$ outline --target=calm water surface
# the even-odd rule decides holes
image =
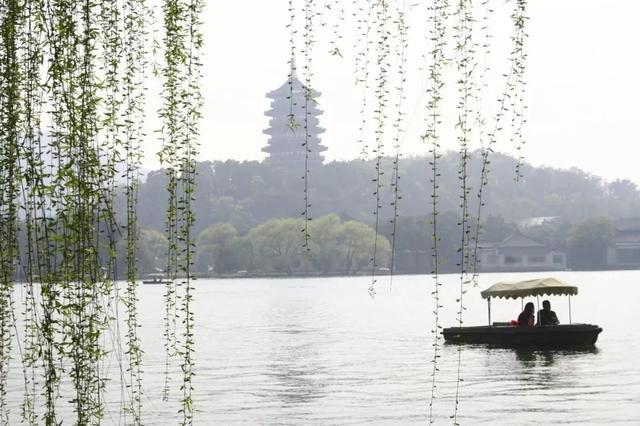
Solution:
[[[428,276],[397,276],[391,289],[387,277],[379,278],[375,300],[368,297],[369,278],[201,280],[196,283],[195,313],[196,317],[196,424],[269,424],[288,425],[311,424],[425,424],[428,420],[432,378],[432,278]],[[585,351],[524,351],[463,345],[461,353],[461,377],[458,419],[461,424],[640,424],[640,332],[638,328],[638,306],[640,302],[640,271],[624,272],[568,272],[552,274],[579,286],[579,296],[572,298],[572,321],[597,324],[605,328],[594,349]],[[163,403],[161,399],[164,374],[162,286],[140,286],[141,335],[145,352],[145,424],[177,424],[177,402]],[[451,424],[454,411],[459,347],[444,344],[438,364],[434,410],[436,424]],[[465,325],[486,325],[486,304],[478,292],[497,281],[550,275],[546,274],[483,274],[478,288],[472,288],[466,295]],[[459,278],[444,275],[442,325],[454,326]],[[516,319],[521,307],[520,302],[499,300],[491,305],[493,321]],[[112,385],[107,423],[122,424],[126,421],[117,415],[120,394],[118,385]],[[562,323],[568,321],[568,298],[555,296],[549,298]],[[20,377],[15,376],[9,396],[16,407],[21,397]],[[178,399],[179,376],[176,370],[172,384],[174,402]],[[111,359],[104,368],[117,376],[117,359]]]

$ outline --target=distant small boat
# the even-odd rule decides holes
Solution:
[[[571,295],[577,295],[578,291],[577,286],[572,286],[554,278],[545,278],[516,282],[498,283],[481,292],[481,296],[488,301],[489,326],[453,327],[445,328],[442,333],[446,342],[455,343],[474,343],[516,347],[524,346],[535,347],[567,347],[590,346],[594,345],[602,328],[596,325],[588,324],[571,324]],[[569,324],[538,326],[515,326],[508,323],[491,323],[491,298],[521,298],[542,295],[569,295]]]
[[[152,273],[147,275],[147,279],[142,280],[143,285],[144,284],[166,284],[172,282],[168,279],[167,279],[165,274],[159,273]]]

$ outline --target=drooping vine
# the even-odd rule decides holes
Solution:
[[[8,424],[8,409],[6,405],[7,383],[13,336],[13,307],[12,298],[13,284],[18,248],[18,210],[17,199],[19,188],[19,157],[18,130],[20,122],[20,67],[18,55],[17,35],[22,17],[19,2],[14,0],[5,3],[0,10],[0,21],[2,48],[0,70],[0,89],[2,93],[0,100],[0,187],[0,231],[2,236],[0,240],[0,334],[0,406],[0,423]]]
[[[440,297],[440,289],[442,285],[439,274],[440,262],[438,251],[440,238],[438,231],[438,201],[439,197],[438,192],[440,179],[438,165],[441,155],[440,138],[442,93],[444,86],[443,70],[445,61],[447,8],[448,4],[446,0],[440,0],[433,3],[428,9],[429,15],[427,21],[429,29],[428,38],[431,42],[430,61],[428,72],[428,82],[429,82],[426,120],[427,128],[422,140],[429,144],[431,175],[430,179],[431,191],[430,197],[431,211],[431,234],[433,275],[433,289],[431,293],[433,297],[433,310],[434,324],[431,330],[433,337],[432,378],[429,405],[429,421],[432,425],[435,421],[433,411],[436,395],[436,385],[441,342],[440,329],[440,308],[442,307]]]
[[[392,283],[394,271],[396,250],[396,238],[399,209],[399,202],[401,198],[399,182],[400,178],[401,138],[403,131],[402,127],[404,114],[403,105],[406,98],[405,92],[406,74],[406,50],[408,45],[406,20],[405,16],[406,2],[403,0],[396,10],[397,16],[397,48],[396,48],[398,64],[397,73],[398,77],[397,92],[398,96],[395,107],[397,108],[395,121],[393,122],[394,132],[393,141],[395,152],[393,159],[393,169],[391,183],[391,187],[393,194],[393,199],[390,204],[392,208],[392,216],[390,222],[392,227],[391,234],[390,279],[390,287]]]
[[[59,0],[13,0],[0,4],[0,183],[0,224],[3,236],[0,246],[0,423],[10,422],[4,398],[14,338],[22,330],[18,348],[24,381],[24,395],[19,411],[23,422],[36,425],[40,416],[47,425],[60,424],[57,406],[63,401],[72,405],[77,424],[100,424],[105,412],[106,354],[112,350],[122,373],[118,305],[125,304],[127,378],[120,374],[122,390],[121,407],[130,417],[126,423],[142,424],[141,347],[138,336],[136,281],[136,200],[144,105],[144,69],[148,47],[144,41],[149,9],[144,0],[70,2]],[[190,278],[193,244],[188,234],[194,220],[191,215],[197,127],[201,104],[198,86],[202,36],[199,30],[200,2],[190,1],[177,10],[182,27],[185,57],[180,73],[181,88],[177,95],[183,111],[180,156],[176,161],[180,185],[176,202],[182,227],[177,232],[187,250],[180,253],[181,273]],[[181,342],[183,381],[182,393],[183,419],[190,422],[193,340],[192,287],[187,278],[182,303],[183,332]],[[122,298],[118,292],[117,243],[120,238],[126,241],[123,254],[127,264],[127,289]],[[21,317],[12,312],[14,281],[24,286]],[[117,217],[114,199],[122,188],[126,206],[124,221]],[[15,324],[18,317],[25,323],[21,329]]]
[[[143,0],[106,1],[6,0],[0,4],[0,187],[0,231],[0,422],[9,422],[5,400],[9,362],[17,336],[12,298],[14,282],[24,285],[21,361],[24,378],[24,395],[20,414],[25,423],[60,424],[59,404],[72,404],[78,425],[104,421],[107,351],[114,351],[119,363],[126,363],[126,378],[121,372],[122,400],[128,423],[142,424],[142,346],[138,335],[136,246],[137,230],[136,204],[143,133],[145,45],[146,17],[154,14]],[[201,97],[198,87],[201,45],[200,0],[165,0],[164,4],[164,42],[151,48],[164,53],[161,73],[163,80],[163,145],[161,158],[168,180],[167,232],[170,243],[167,273],[171,279],[165,295],[165,332],[167,340],[167,381],[172,363],[179,359],[182,424],[193,423],[194,326],[192,270],[193,253],[192,214]],[[360,132],[362,158],[375,152],[376,231],[381,217],[384,137],[390,101],[393,28],[389,0],[358,2],[357,30],[360,37],[356,59],[357,79],[363,90]],[[473,112],[480,130],[485,125],[478,106],[470,106],[477,95],[470,1],[459,1],[455,17],[460,118],[458,122],[461,198],[461,284],[458,318],[462,325],[463,299],[467,283],[466,272],[475,270],[475,253],[468,249],[474,239],[467,198],[470,191],[468,162]],[[440,353],[439,332],[440,287],[437,224],[442,95],[447,2],[434,0],[431,10],[432,43],[426,141],[431,149],[431,200],[434,266],[434,348],[430,422]],[[512,142],[518,151],[517,177],[521,176],[524,116],[525,0],[518,0],[512,18],[516,29],[508,87],[484,144],[477,220],[479,226],[482,189],[487,183],[489,156],[507,112],[511,111]],[[404,6],[397,11],[399,88],[398,113],[393,122],[392,233],[391,269],[393,273],[399,209],[400,148],[406,37]],[[311,218],[309,191],[310,108],[315,101],[311,92],[314,12],[312,0],[305,0],[303,41],[305,100],[304,238],[309,247],[308,222]],[[326,1],[336,18],[328,28],[331,33],[330,52],[341,57],[343,13],[340,1]],[[114,321],[119,322],[118,306],[125,306],[124,356],[118,353],[121,347],[107,348],[108,332]],[[126,290],[118,294],[118,240],[126,260]],[[293,25],[295,4],[291,1],[291,81],[295,71],[294,55],[297,35]],[[115,197],[123,193],[124,216],[116,217]],[[377,261],[374,253],[371,288],[374,292]],[[460,364],[457,377],[455,422],[457,417]],[[365,135],[374,126],[375,145]],[[292,88],[291,127],[295,127]]]
[[[289,21],[287,25],[289,32],[289,47],[290,51],[289,58],[289,73],[287,82],[288,86],[289,112],[287,118],[287,125],[294,134],[297,127],[300,125],[297,123],[294,108],[296,107],[296,103],[294,99],[294,94],[293,83],[296,76],[296,41],[295,36],[297,31],[295,26],[296,22],[296,17],[294,4],[293,0],[289,0],[288,6],[289,16]]]
[[[328,25],[324,18],[326,12],[332,19],[332,21],[329,26],[331,32],[329,44],[329,55],[343,57],[342,52],[340,48],[343,37],[342,32],[345,19],[344,16],[345,12],[342,0],[330,0],[325,2],[322,12],[322,18],[321,26],[324,27]]]
[[[167,0],[163,5],[165,24],[165,62],[162,72],[165,87],[163,108],[161,114],[163,121],[163,143],[160,158],[166,168],[169,182],[169,205],[167,217],[167,227],[169,243],[169,260],[167,270],[171,279],[168,285],[166,310],[177,309],[174,319],[180,316],[181,336],[175,336],[175,355],[181,355],[180,369],[182,373],[181,404],[182,424],[193,424],[193,369],[194,335],[193,330],[194,314],[192,309],[193,289],[193,278],[191,268],[193,261],[195,242],[191,234],[195,219],[191,206],[195,191],[196,159],[198,148],[198,126],[201,115],[202,101],[199,86],[201,62],[200,57],[203,41],[201,30],[200,14],[203,4],[198,0],[181,1],[177,0]],[[167,333],[167,339],[172,337]]]
[[[124,300],[127,313],[126,351],[129,376],[128,381],[131,391],[131,396],[128,411],[131,415],[131,422],[135,425],[141,424],[142,408],[142,350],[138,332],[139,325],[137,311],[137,238],[138,234],[136,206],[141,156],[140,150],[143,137],[145,70],[146,72],[145,46],[146,6],[142,0],[129,0],[124,4],[125,48],[126,65],[123,77],[124,87],[124,113],[127,126],[123,141],[124,163],[126,168],[124,189],[126,201],[126,266],[127,286]]]
[[[22,115],[20,131],[21,135],[19,153],[21,175],[20,184],[20,198],[23,204],[24,224],[26,244],[25,254],[19,258],[20,270],[24,283],[25,295],[23,303],[24,332],[22,356],[24,383],[24,391],[23,400],[20,408],[22,421],[31,425],[37,424],[38,382],[39,366],[42,350],[41,331],[38,325],[38,303],[36,299],[36,279],[44,274],[40,259],[44,258],[46,250],[42,243],[42,226],[37,213],[42,211],[43,170],[44,164],[42,158],[40,127],[42,96],[40,76],[40,65],[42,61],[42,35],[41,6],[38,1],[27,1],[24,5],[22,25],[24,29],[18,41],[23,48],[21,59],[21,94]],[[46,421],[51,417],[48,409],[43,419]]]
[[[519,122],[519,132],[522,132],[522,127],[526,121],[524,114],[524,87],[525,81],[523,76],[526,66],[524,61],[526,57],[524,51],[526,36],[524,29],[526,9],[526,2],[516,2],[516,8],[511,17],[514,25],[514,34],[511,38],[512,44],[509,59],[509,71],[503,74],[504,80],[504,87],[497,99],[497,110],[492,118],[490,127],[486,137],[487,143],[481,148],[481,169],[477,195],[478,201],[476,215],[476,220],[472,261],[473,283],[477,285],[477,256],[481,226],[482,210],[485,204],[483,196],[485,187],[489,184],[490,160],[494,145],[498,142],[499,133],[503,130],[505,116],[511,109],[512,113],[512,123]],[[520,153],[516,167],[516,180],[520,177],[520,164],[523,158]],[[485,38],[485,57],[488,53],[488,34]],[[487,9],[487,13],[491,11],[488,4],[483,4]],[[516,102],[522,109],[516,112]],[[512,133],[512,143],[514,137]],[[508,103],[509,99],[513,100]]]
[[[375,202],[373,213],[375,218],[374,226],[375,234],[371,261],[372,265],[371,282],[369,289],[370,295],[375,295],[376,273],[378,265],[377,251],[378,247],[380,220],[382,206],[381,204],[382,178],[384,174],[383,166],[385,125],[387,116],[387,96],[389,75],[388,63],[390,52],[390,45],[388,24],[390,19],[388,1],[381,0],[376,3],[376,22],[377,44],[375,95],[377,101],[374,112],[374,118],[376,126],[374,131],[375,137],[375,172],[373,180],[375,189],[373,193]]]
[[[513,117],[512,120],[512,138],[515,145],[517,154],[516,173],[516,181],[523,177],[522,170],[523,161],[524,161],[523,149],[525,142],[523,134],[523,129],[526,122],[525,111],[526,110],[525,99],[526,88],[525,86],[526,52],[524,48],[527,35],[525,31],[527,0],[516,0],[515,9],[511,16],[515,32],[512,37],[513,47],[511,59],[513,63],[514,73],[514,84],[512,102]]]
[[[312,49],[315,42],[314,38],[314,4],[313,0],[305,0],[304,5],[304,30],[303,37],[304,43],[303,48],[304,100],[303,108],[304,112],[304,140],[302,146],[304,150],[304,173],[302,177],[303,182],[304,208],[302,215],[304,220],[303,227],[301,231],[303,235],[303,247],[308,253],[310,250],[310,242],[309,223],[311,220],[310,210],[311,206],[309,196],[309,154],[311,153],[310,144],[311,139],[314,135],[310,135],[311,123],[310,109],[314,101],[311,87],[312,71],[311,67],[312,61]]]
[[[358,13],[360,14],[357,18],[358,43],[356,45],[357,54],[356,52],[354,63],[356,79],[356,85],[360,85],[361,91],[360,125],[358,129],[359,135],[357,142],[360,146],[360,157],[363,161],[369,158],[369,145],[367,135],[367,130],[369,109],[368,104],[370,85],[370,79],[371,45],[373,42],[370,35],[375,24],[374,15],[377,3],[366,1],[364,5],[360,2],[358,6]]]
[[[50,146],[55,163],[52,170],[53,210],[55,215],[52,240],[54,244],[56,268],[44,309],[54,308],[53,316],[59,315],[60,340],[52,342],[60,357],[69,361],[69,373],[74,391],[72,402],[79,423],[98,421],[103,415],[102,394],[104,381],[99,375],[98,365],[104,354],[99,342],[105,319],[99,298],[103,292],[96,240],[97,221],[101,197],[99,156],[94,142],[98,130],[95,65],[95,24],[92,18],[94,10],[92,3],[70,4],[57,2],[48,6],[53,30],[49,34],[50,56],[49,77],[52,81],[51,97],[53,108]]]
[[[176,281],[179,270],[179,230],[178,207],[179,149],[184,130],[181,118],[180,89],[180,72],[184,59],[184,29],[180,20],[182,3],[177,0],[168,0],[163,3],[164,23],[165,28],[164,43],[165,47],[164,58],[165,63],[160,72],[163,79],[163,89],[164,103],[159,115],[163,119],[162,148],[158,155],[167,176],[167,191],[168,195],[166,225],[166,235],[168,243],[166,273],[167,277],[164,296],[165,311],[164,324],[165,350],[165,382],[163,392],[163,400],[169,400],[170,360],[178,355],[177,331],[179,294]]]
[[[120,118],[123,101],[121,92],[120,53],[123,49],[120,9],[115,2],[104,2],[100,4],[99,31],[101,35],[102,52],[101,56],[104,72],[103,102],[104,106],[101,134],[99,138],[98,154],[101,180],[105,191],[105,196],[101,206],[99,232],[96,244],[105,251],[102,261],[105,280],[111,280],[112,289],[107,297],[106,313],[115,318],[115,326],[108,332],[114,334],[115,347],[113,353],[119,368],[120,394],[120,406],[124,408],[122,414],[128,410],[128,389],[122,353],[120,322],[120,291],[118,283],[111,277],[117,277],[119,271],[117,263],[117,242],[121,235],[121,231],[113,214],[117,188],[117,180],[123,142],[122,127]]]
[[[471,2],[466,0],[458,0],[454,13],[456,20],[454,27],[454,39],[456,47],[457,89],[458,95],[456,128],[458,132],[457,137],[459,148],[459,157],[458,176],[460,183],[460,245],[458,250],[460,274],[459,279],[459,292],[456,302],[458,306],[457,319],[459,327],[463,328],[464,298],[470,281],[468,277],[470,256],[470,235],[469,194],[471,190],[469,179],[470,145],[472,132],[472,124],[471,119],[473,112],[472,104],[474,84],[475,62],[475,48],[472,38],[473,16]],[[453,420],[456,425],[457,423],[461,377],[462,349],[461,345],[458,349],[457,376]]]
[[[483,182],[483,177],[488,165],[485,161],[485,155],[493,142],[489,141],[487,144],[487,122],[484,105],[484,93],[487,86],[486,78],[491,69],[489,57],[491,50],[490,18],[493,13],[489,0],[484,0],[480,5],[482,12],[481,27],[483,64],[475,85],[475,112],[476,116],[475,123],[477,130],[480,147],[481,167],[481,181],[478,188],[478,203],[476,212],[475,225],[470,240],[472,247],[469,257],[469,270],[472,274],[471,281],[474,287],[478,286],[477,260],[481,222]]]

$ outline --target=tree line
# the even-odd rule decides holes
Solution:
[[[374,242],[377,246],[376,266],[388,267],[391,248],[388,240],[382,235],[377,236],[370,226],[353,220],[343,221],[336,215],[331,214],[319,218],[310,222],[309,231],[312,236],[309,247],[304,247],[302,235],[303,220],[298,218],[272,219],[255,227],[242,235],[231,223],[220,223],[209,225],[197,235],[194,268],[197,273],[203,276],[213,276],[243,273],[268,275],[333,274],[354,275],[368,270],[373,264],[372,255]],[[166,261],[167,240],[158,230],[141,230],[138,247],[139,270],[146,273],[162,271]],[[124,264],[124,247],[119,247],[120,261]]]
[[[195,267],[200,274],[225,274],[243,271],[284,274],[323,273],[358,274],[371,267],[371,248],[376,235],[373,230],[375,202],[373,191],[374,168],[370,161],[358,160],[326,163],[311,170],[309,186],[310,209],[312,217],[310,251],[300,246],[302,199],[302,182],[299,168],[254,161],[228,161],[203,162],[198,165],[197,187],[193,208],[196,218],[194,230],[197,237]],[[613,235],[614,220],[635,215],[640,209],[640,194],[636,185],[628,180],[609,182],[578,169],[563,170],[524,164],[522,168],[523,177],[516,183],[514,172],[517,161],[512,157],[495,153],[483,197],[484,204],[480,242],[499,242],[517,229],[532,238],[567,252],[568,267],[575,269],[602,267],[604,259],[603,251]],[[395,240],[394,270],[399,273],[428,273],[433,269],[428,159],[415,157],[400,160],[399,203]],[[166,177],[162,170],[149,172],[139,191],[139,264],[142,272],[163,269],[163,238]],[[455,178],[458,158],[453,152],[440,159],[439,210],[438,216],[440,269],[445,272],[458,271],[459,227],[459,181]],[[378,268],[390,268],[392,189],[390,179],[381,188]],[[477,186],[471,178],[470,211],[477,211]],[[542,216],[555,218],[540,225],[522,225],[529,218]],[[477,154],[472,154],[469,176],[477,176],[480,165]],[[382,180],[390,175],[391,159],[382,159]],[[472,217],[468,223],[477,224]]]
[[[640,195],[635,184],[627,180],[608,182],[598,177],[575,168],[568,170],[523,165],[521,171],[524,177],[515,182],[516,159],[495,152],[492,157],[488,182],[483,195],[483,216],[503,217],[507,222],[517,223],[527,218],[541,216],[554,216],[572,224],[599,217],[617,218],[635,215],[640,209]],[[243,235],[256,226],[272,219],[298,217],[304,209],[302,171],[296,166],[274,165],[267,161],[229,161],[199,162],[195,198],[192,206],[196,217],[194,232],[198,234],[213,223],[230,223]],[[316,218],[329,214],[336,214],[344,220],[354,220],[372,225],[375,218],[372,212],[375,208],[374,190],[375,166],[371,161],[352,160],[331,162],[311,167],[309,181],[309,199],[311,216]],[[400,160],[399,201],[398,210],[401,217],[420,218],[430,215],[431,171],[426,158],[414,157]],[[166,176],[162,170],[150,171],[139,189],[139,227],[146,229],[163,230],[165,225],[166,193]],[[459,182],[457,178],[458,157],[454,152],[440,158],[439,209],[441,214],[459,211]],[[392,159],[384,157],[381,167],[381,219],[388,220],[393,215]],[[476,211],[479,182],[474,181],[481,166],[478,153],[473,153],[469,164],[470,212]]]
[[[211,224],[199,233],[196,240],[194,269],[199,276],[228,276],[249,275],[272,276],[321,275],[353,275],[370,273],[373,266],[372,256],[376,235],[372,226],[353,220],[342,220],[338,215],[330,214],[311,221],[309,228],[311,237],[308,249],[304,247],[302,234],[303,218],[285,218],[269,220],[243,233],[230,223]],[[567,251],[567,268],[582,270],[606,268],[606,250],[615,232],[615,224],[608,218],[600,217],[573,224],[559,220],[523,227],[492,214],[481,222],[481,242],[500,242],[516,231],[557,249]],[[431,273],[434,267],[432,251],[431,222],[429,217],[399,217],[396,229],[394,264],[391,264],[392,249],[390,242],[393,229],[389,222],[383,226],[377,240],[376,268],[379,273],[387,273],[391,267],[395,273]],[[137,258],[140,272],[144,274],[163,271],[166,265],[167,240],[159,230],[142,229],[139,234]],[[459,217],[452,213],[445,213],[439,217],[440,238],[438,244],[439,269],[443,272],[455,272],[459,270]],[[125,268],[125,243],[118,243],[118,256],[120,268]]]
[[[373,246],[375,242],[372,188],[369,163],[360,161],[335,162],[320,166],[313,175],[310,198],[316,217],[309,223],[310,243],[308,250],[302,244],[301,194],[300,179],[292,169],[267,163],[226,161],[199,163],[198,187],[193,207],[196,215],[194,269],[200,275],[225,275],[245,271],[249,274],[299,275],[312,274],[359,274],[371,271]],[[606,248],[615,234],[615,219],[640,212],[640,197],[636,185],[628,181],[607,182],[578,170],[560,170],[525,166],[524,182],[516,183],[513,179],[514,158],[497,154],[484,197],[488,204],[481,222],[479,242],[500,242],[517,230],[533,239],[567,252],[567,266],[572,269],[605,269]],[[423,158],[402,159],[401,197],[394,238],[390,206],[383,201],[391,196],[384,193],[377,246],[376,267],[391,268],[397,273],[430,273],[433,269],[431,216],[428,211],[429,183]],[[165,271],[168,245],[164,232],[165,175],[163,171],[152,171],[140,186],[139,221],[137,263],[141,274]],[[457,213],[457,182],[442,180],[439,194],[441,210],[438,215],[438,256],[442,273],[459,271],[460,219]],[[124,276],[126,272],[126,241],[122,238],[117,244],[117,275]],[[546,216],[554,219],[540,224],[527,224],[522,220],[533,216]],[[455,156],[443,156],[442,167],[454,167]],[[118,198],[121,209],[118,217],[124,217],[123,200]],[[392,265],[390,241],[394,239],[395,246]],[[475,226],[477,218],[471,217],[469,223]]]

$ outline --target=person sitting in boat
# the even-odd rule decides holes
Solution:
[[[538,311],[537,316],[538,317],[537,326],[558,325],[559,321],[557,316],[555,312],[550,309],[550,303],[547,299],[542,302],[543,309]]]
[[[518,326],[534,326],[534,310],[535,310],[533,302],[528,302],[525,306],[524,310],[518,317]]]

